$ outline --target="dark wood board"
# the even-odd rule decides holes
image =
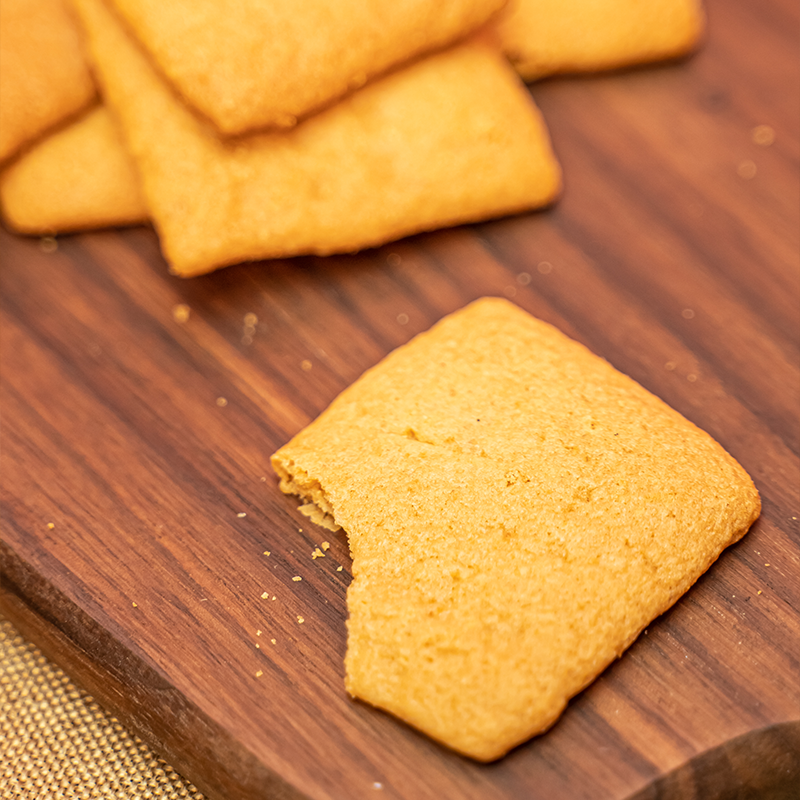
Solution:
[[[697,55],[679,63],[592,77],[563,77],[531,86],[547,121],[567,180],[562,201],[542,212],[422,235],[358,255],[245,264],[189,281],[168,276],[154,232],[146,227],[59,237],[56,251],[0,230],[2,445],[2,610],[92,693],[211,796],[230,798],[602,798],[711,796],[709,787],[684,770],[744,737],[797,746],[797,732],[779,724],[800,720],[800,430],[800,242],[798,6],[790,0],[712,0],[707,41]],[[574,701],[554,728],[493,765],[472,764],[385,714],[348,698],[342,684],[349,557],[345,536],[316,529],[278,489],[267,458],[368,367],[446,314],[483,295],[504,295],[587,345],[713,435],[750,472],[763,496],[763,517],[672,610],[653,623],[629,651]],[[770,146],[752,140],[759,124],[775,131]],[[188,322],[176,322],[172,309],[181,302],[192,309]],[[312,560],[311,552],[325,538],[332,544],[326,558]],[[247,313],[258,317],[251,343],[244,336]],[[721,792],[732,771],[716,769]],[[675,774],[680,795],[664,788]]]

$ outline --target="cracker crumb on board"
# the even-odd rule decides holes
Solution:
[[[176,304],[172,309],[172,314],[174,321],[183,324],[189,320],[191,312],[190,307],[185,304]]]
[[[760,146],[769,146],[773,144],[775,139],[775,131],[770,125],[759,125],[752,129],[752,142]]]

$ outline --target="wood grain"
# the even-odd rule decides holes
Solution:
[[[59,238],[57,251],[0,230],[2,581],[2,611],[89,690],[209,795],[224,798],[498,798],[663,797],[721,753],[731,756],[775,726],[800,720],[800,480],[798,412],[800,408],[799,73],[795,50],[799,9],[789,0],[709,2],[710,35],[701,52],[685,62],[601,76],[548,80],[531,88],[549,124],[566,179],[565,198],[549,211],[419,236],[357,255],[241,265],[185,282],[168,275],[152,229],[109,231]],[[480,766],[447,751],[387,715],[348,699],[342,687],[349,556],[345,536],[316,529],[276,487],[267,458],[365,369],[444,315],[485,294],[504,295],[583,342],[713,435],[752,475],[765,503],[762,518],[671,611],[653,623],[627,653],[572,703],[558,725],[491,766]],[[695,782],[705,797],[723,796],[734,772],[714,768],[712,785]],[[736,772],[740,787],[762,780],[752,763]],[[763,147],[752,140],[759,124],[774,129],[774,143]],[[192,309],[188,322],[177,323],[171,310],[181,302]],[[311,551],[325,538],[332,543],[326,558],[311,560]],[[797,729],[788,726],[779,739],[791,755]],[[244,316],[259,318],[248,344]]]

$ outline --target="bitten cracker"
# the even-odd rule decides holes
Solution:
[[[704,28],[704,16],[700,0],[542,0],[512,0],[499,19],[497,27],[506,54],[524,79],[531,80],[555,73],[597,71],[657,61],[686,54],[696,46]]]
[[[560,175],[543,121],[526,90],[498,50],[490,44],[475,40],[429,57],[373,83],[287,132],[225,140],[181,105],[117,21],[98,0],[78,0],[106,99],[115,111],[142,180],[144,195],[166,258],[175,274],[190,276],[242,261],[314,253],[351,252],[422,231],[526,210],[548,204],[560,190]]]
[[[40,141],[0,173],[0,204],[5,221],[12,229],[29,234],[53,234],[71,231],[137,224],[147,220],[147,214],[134,165],[124,147],[116,126],[105,107],[97,106],[73,123]]]
[[[298,118],[329,103],[396,64],[444,46],[481,25],[505,4],[505,0],[342,0],[210,0],[194,0],[189,4],[172,0],[112,0],[164,74],[190,105],[204,114],[225,134],[239,134],[262,126],[292,127]]]
[[[759,495],[745,471],[708,435],[586,348],[506,301],[485,298],[448,317],[389,356],[342,393],[327,410],[271,458],[283,491],[313,503],[347,532],[353,559],[353,581],[349,588],[346,687],[352,695],[387,710],[463,754],[488,762],[553,724],[569,700],[625,650],[648,623],[672,605],[731,543],[739,539],[760,513]]]
[[[71,12],[64,0],[3,0],[0,4],[0,163],[9,158],[23,146],[57,124],[88,106],[95,96],[96,90],[83,52],[78,30]]]

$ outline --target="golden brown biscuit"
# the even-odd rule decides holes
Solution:
[[[560,176],[543,122],[524,87],[497,49],[487,43],[474,41],[427,58],[371,84],[287,132],[223,140],[179,103],[112,15],[99,0],[80,0],[78,6],[88,26],[90,43],[108,103],[114,108],[141,177],[146,201],[172,271],[187,277],[240,261],[313,253],[351,252],[420,231],[521,211],[549,203],[559,190]]]
[[[740,538],[760,513],[759,495],[744,470],[708,435],[586,348],[506,301],[494,298],[477,301],[395,351],[346,390],[313,422],[271,458],[283,490],[314,503],[348,533],[355,577],[348,591],[347,689],[352,695],[387,710],[454,749],[479,760],[491,760],[552,725],[568,701],[626,649],[649,622],[672,605],[732,542]]]
[[[6,160],[24,145],[63,120],[75,114],[92,102],[96,92],[83,51],[75,21],[64,0],[3,0],[0,4],[0,149],[0,162]]]
[[[225,134],[238,134],[263,126],[291,127],[297,119],[329,103],[396,64],[445,45],[481,25],[505,4],[504,0],[354,0],[220,0],[196,0],[189,4],[172,0],[112,0],[169,81],[175,85],[188,104],[203,113]]]
[[[522,77],[529,80],[556,73],[604,70],[665,59],[685,54],[696,46],[704,26],[704,16],[700,0],[552,0],[511,0],[509,7],[501,14],[497,26],[504,50]]]
[[[8,225],[20,232],[32,234],[52,234],[77,230],[137,224],[146,221],[147,214],[134,165],[124,147],[117,128],[105,106],[97,106],[73,123],[42,140],[0,173],[0,202],[4,218]]]

